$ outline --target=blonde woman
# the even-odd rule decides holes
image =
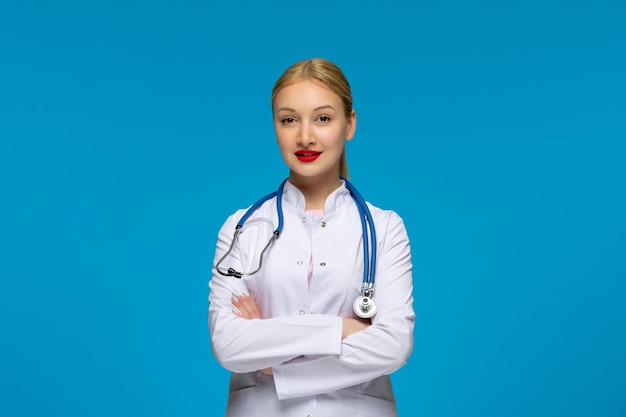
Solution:
[[[284,72],[273,87],[271,103],[277,144],[290,173],[276,194],[270,194],[250,211],[241,208],[228,218],[219,232],[209,296],[209,327],[214,355],[221,365],[232,372],[226,415],[230,417],[331,416],[397,416],[390,375],[404,365],[412,352],[414,320],[412,289],[412,266],[409,240],[402,219],[393,211],[380,209],[368,203],[359,204],[348,178],[345,143],[354,137],[357,121],[349,84],[341,70],[329,60],[317,58],[295,63]],[[369,268],[375,279],[373,286],[364,286]],[[376,234],[368,235],[365,220],[369,217]]]

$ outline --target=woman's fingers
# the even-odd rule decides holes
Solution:
[[[238,310],[239,314],[233,312],[235,316],[247,319],[261,318],[260,312],[254,300],[251,296],[243,294],[244,295],[233,295],[232,300],[233,306]]]
[[[253,298],[248,295],[243,295],[239,297],[239,298],[241,302],[241,305],[245,311],[245,318],[249,319],[256,318],[261,318],[256,316],[256,311],[258,311],[255,304]]]
[[[233,295],[232,299],[232,303],[235,308],[239,313],[238,316],[236,313],[235,315],[241,318],[250,319],[252,318],[250,314],[247,310],[246,304],[244,302],[243,296],[239,296]]]
[[[365,329],[371,325],[370,319],[365,319],[357,318],[359,319],[349,318],[342,318],[342,339],[350,335]]]
[[[251,296],[247,295],[242,295],[237,297],[237,303],[234,305],[241,311],[243,318],[248,319],[261,318],[260,313],[256,304]]]

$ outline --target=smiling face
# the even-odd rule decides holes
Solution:
[[[296,185],[331,184],[339,185],[339,167],[346,140],[352,140],[356,127],[356,115],[353,109],[347,118],[344,105],[340,97],[321,83],[316,81],[304,80],[283,87],[276,96],[273,105],[274,125],[278,144],[283,158],[290,169],[290,181]]]

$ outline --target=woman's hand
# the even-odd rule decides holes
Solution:
[[[261,315],[257,305],[252,297],[248,295],[240,295],[238,296],[233,294],[232,299],[232,304],[238,310],[233,310],[233,314],[237,317],[242,318],[249,320],[254,319],[262,319]],[[266,368],[259,371],[268,375],[272,375],[272,368]]]
[[[361,331],[365,329],[371,325],[371,319],[366,319],[358,318],[360,319],[348,318],[343,317],[342,322],[342,340],[354,333]]]
[[[232,303],[235,308],[233,311],[233,315],[237,317],[249,320],[262,318],[260,312],[256,303],[250,295],[237,295],[233,294],[232,299]],[[342,318],[342,339],[365,329],[371,325],[370,319],[366,319]],[[259,371],[269,375],[273,374],[271,368],[267,368]]]
[[[233,314],[237,317],[247,319],[249,320],[254,319],[262,319],[261,315],[257,305],[254,300],[250,295],[242,294],[244,295],[233,295],[231,299],[232,303],[236,310],[233,310]]]

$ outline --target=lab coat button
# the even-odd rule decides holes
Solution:
[[[304,310],[300,310],[299,313],[300,315],[304,315],[305,313],[305,311]]]
[[[322,228],[325,228],[326,226],[326,222],[322,221],[320,225],[321,225]]]
[[[321,266],[323,267],[327,265],[326,264],[325,262],[321,262],[320,265]]]
[[[303,263],[303,261],[299,260],[298,262],[297,260],[297,265],[302,265]]]
[[[303,217],[302,219],[302,223],[306,223],[307,220],[306,217]]]

